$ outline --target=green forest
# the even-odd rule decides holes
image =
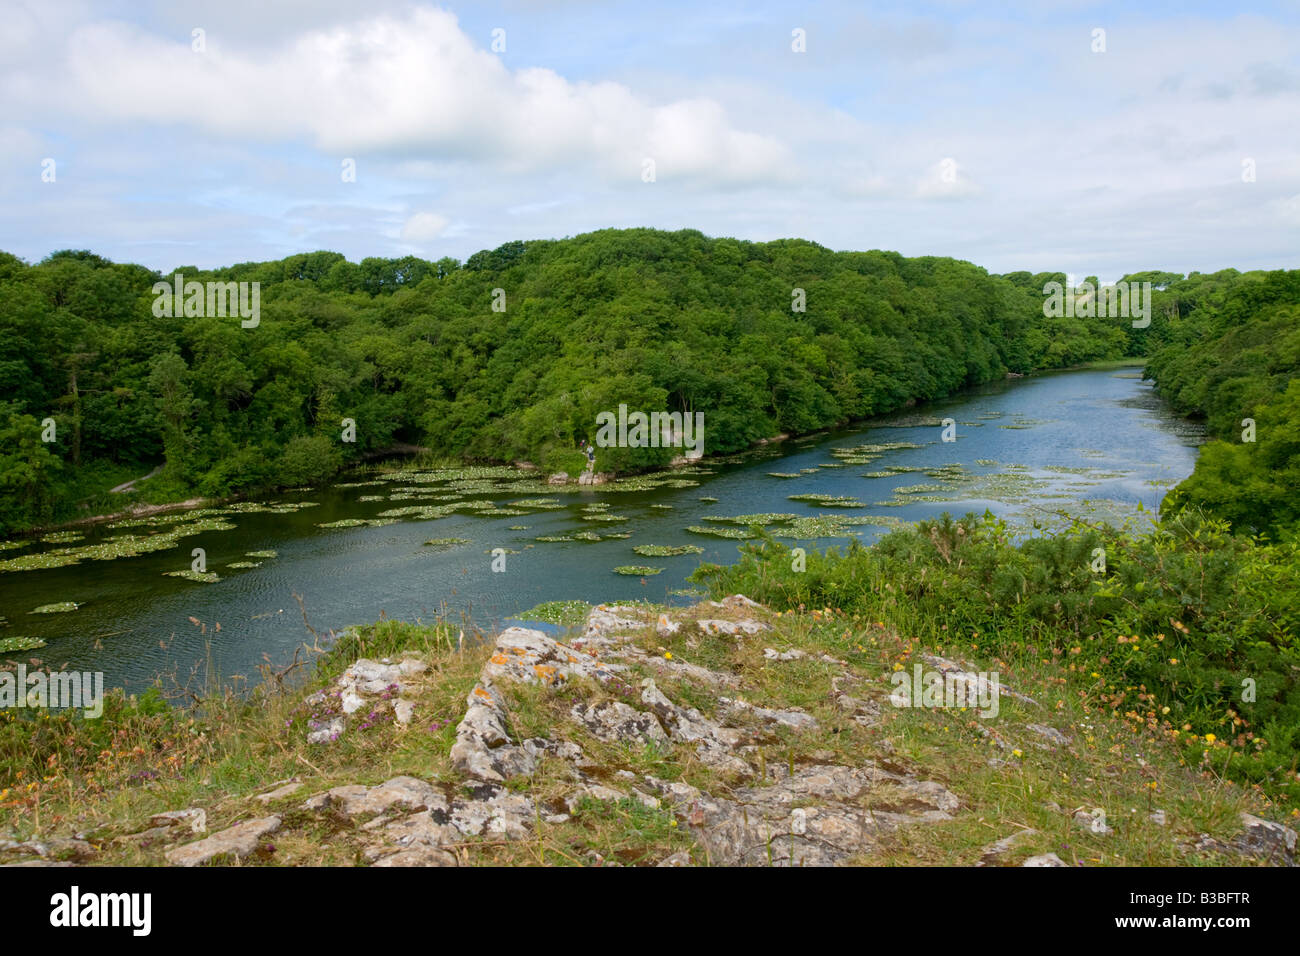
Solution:
[[[1194,761],[1208,736],[1219,771],[1291,800],[1300,788],[1300,619],[1300,505],[1300,271],[1132,274],[1120,280],[1152,283],[1150,323],[1135,329],[1130,318],[1045,317],[1044,285],[1067,279],[1060,273],[994,275],[967,262],[882,252],[834,252],[807,241],[743,242],[689,231],[607,230],[564,240],[510,243],[466,260],[368,259],[356,264],[328,251],[207,271],[184,266],[167,275],[69,250],[32,265],[0,253],[0,530],[9,533],[118,509],[129,503],[242,494],[325,481],[341,469],[397,446],[418,446],[448,461],[527,461],[547,470],[579,471],[599,412],[618,408],[705,414],[705,452],[730,452],[782,433],[807,433],[944,396],[1008,375],[1136,356],[1175,410],[1205,422],[1209,437],[1192,475],[1165,497],[1160,521],[1146,532],[1078,524],[1063,533],[1021,541],[992,516],[941,520],[895,531],[874,545],[811,555],[806,573],[792,574],[786,547],[763,534],[730,566],[702,565],[696,578],[722,594],[739,590],[778,608],[837,606],[900,623],[926,640],[941,641],[949,626],[985,634],[996,652],[1035,656],[1045,647],[1100,682],[1110,706],[1164,726]],[[188,281],[260,282],[260,320],[245,328],[238,316],[157,315],[153,287],[179,273]],[[622,472],[664,464],[675,448],[600,448],[596,468]],[[1104,575],[1089,569],[1096,546],[1108,553]],[[149,473],[128,495],[109,489]],[[1244,708],[1240,687],[1259,695]]]
[[[1161,286],[1151,327],[1135,330],[1127,319],[1045,318],[1043,286],[1065,274],[993,274],[964,261],[880,252],[834,252],[807,241],[742,242],[698,231],[604,230],[564,240],[512,242],[465,260],[369,259],[353,264],[337,253],[319,252],[207,271],[184,265],[165,275],[79,251],[57,252],[34,266],[0,252],[0,530],[10,532],[120,508],[134,500],[160,502],[305,485],[396,444],[420,446],[450,460],[528,461],[548,470],[581,470],[580,440],[593,438],[596,413],[617,408],[705,413],[707,453],[734,451],[780,433],[803,433],[879,414],[1004,376],[1174,348],[1241,314],[1270,328],[1295,317],[1269,296],[1295,299],[1293,277],[1230,272],[1184,278],[1167,273],[1134,274]],[[153,284],[180,273],[189,282],[260,282],[261,321],[245,329],[237,316],[155,316]],[[1179,407],[1223,420],[1218,404],[1271,397],[1282,372],[1219,388],[1197,388],[1200,378],[1218,373],[1200,365],[1180,370]],[[620,472],[666,463],[671,449],[601,448],[596,469]],[[111,487],[159,470],[129,494],[108,494]],[[345,441],[344,418],[355,422],[355,440]]]
[[[731,452],[780,433],[803,433],[875,415],[1007,375],[1129,356],[1147,357],[1147,374],[1180,412],[1204,418],[1214,441],[1204,449],[1195,475],[1167,498],[1167,509],[1201,504],[1248,532],[1275,533],[1300,517],[1300,384],[1289,387],[1300,359],[1300,272],[1135,273],[1122,279],[1154,284],[1151,325],[1138,329],[1126,318],[1046,318],[1042,288],[1064,274],[991,274],[967,262],[880,252],[834,252],[806,241],[744,242],[687,231],[607,230],[564,240],[510,243],[466,260],[366,259],[357,265],[325,251],[209,271],[180,266],[186,281],[258,282],[262,317],[251,329],[232,316],[156,316],[153,284],[173,278],[83,252],[57,252],[34,266],[0,253],[0,529],[13,531],[113,509],[133,500],[164,501],[309,484],[397,443],[424,447],[451,460],[531,461],[543,469],[576,472],[584,465],[577,443],[593,437],[596,414],[622,404],[645,411],[704,412],[706,452]],[[597,469],[624,471],[664,464],[673,448],[602,448]],[[110,495],[109,488],[154,471],[160,472],[129,495]],[[355,441],[345,441],[344,419],[355,422]]]

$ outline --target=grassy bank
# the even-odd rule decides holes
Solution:
[[[833,606],[870,617],[943,651],[996,656],[1019,669],[1049,666],[1076,686],[1075,695],[1134,725],[1163,737],[1185,760],[1257,787],[1290,808],[1300,803],[1300,547],[1295,539],[1269,544],[1229,534],[1225,523],[1186,513],[1143,532],[1077,523],[1057,534],[1018,541],[1005,523],[987,514],[954,520],[948,516],[890,533],[871,547],[808,553],[803,571],[789,548],[770,538],[743,545],[738,564],[702,568],[695,577],[717,591],[741,591],[779,608]]]
[[[654,864],[670,858],[710,863],[695,805],[637,798],[623,781],[651,779],[712,795],[763,792],[809,766],[865,767],[936,782],[962,803],[950,817],[882,832],[846,862],[899,865],[1013,863],[1043,852],[1083,866],[1240,863],[1222,849],[1238,830],[1241,811],[1295,821],[1291,790],[1279,773],[1253,783],[1230,780],[1243,749],[1233,742],[1185,731],[1161,715],[1163,690],[1122,686],[1082,654],[1087,638],[1058,623],[1012,631],[1004,621],[972,627],[960,600],[945,614],[861,565],[862,556],[809,555],[809,569],[797,578],[777,568],[790,557],[771,542],[758,541],[733,570],[703,569],[720,596],[743,579],[778,609],[737,611],[705,604],[693,609],[642,609],[648,624],[630,630],[618,679],[503,684],[511,740],[544,739],[579,746],[590,762],[577,782],[571,764],[544,754],[531,772],[508,779],[503,794],[524,798],[537,814],[520,833],[460,839],[450,850],[461,864]],[[202,807],[210,832],[274,811],[281,829],[244,860],[246,865],[363,864],[375,814],[307,810],[306,798],[344,785],[372,785],[406,774],[468,801],[484,789],[450,759],[467,698],[493,654],[491,644],[460,643],[457,629],[384,621],[351,633],[318,660],[309,680],[295,688],[269,679],[251,701],[214,693],[187,710],[172,709],[155,695],[113,700],[100,721],[19,711],[0,716],[0,840],[44,839],[51,853],[94,863],[158,864],[175,836],[149,835],[149,818],[162,811]],[[797,710],[816,720],[813,728],[756,727],[740,768],[706,763],[690,745],[608,742],[574,719],[574,707],[637,703],[635,688],[646,679],[703,720],[723,719],[725,696],[713,679],[735,680],[724,692],[751,707]],[[968,710],[889,707],[892,674],[932,660],[931,652],[991,672],[1023,698],[1005,694],[995,720]],[[418,661],[427,667],[407,689],[416,717],[403,727],[380,702],[354,716],[348,732],[332,742],[308,743],[308,736],[340,714],[334,683],[357,658]],[[706,619],[751,620],[767,630],[731,637]],[[1079,826],[1079,810],[1105,812],[1106,832]],[[859,809],[889,815],[899,804],[875,797]],[[990,844],[1023,831],[1011,850],[993,855]],[[653,624],[661,610],[680,626],[671,634]],[[914,537],[952,548],[927,527]],[[292,782],[296,789],[266,801],[257,798]],[[860,703],[845,711],[846,685]],[[592,791],[590,780],[613,785],[615,791]]]

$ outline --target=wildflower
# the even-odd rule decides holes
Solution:
[[[671,652],[665,652],[664,656],[666,660],[671,660],[673,656]]]
[[[1023,752],[1018,748],[1012,750],[1012,755],[1017,758],[1023,758]]]
[[[1207,733],[1205,736],[1205,741],[1210,744],[1214,743],[1217,738],[1215,734],[1211,733]]]

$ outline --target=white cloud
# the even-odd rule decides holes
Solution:
[[[451,222],[446,217],[430,212],[421,212],[413,215],[408,218],[401,229],[400,238],[405,241],[418,242],[429,241],[437,238],[443,234]]]
[[[655,156],[661,178],[675,176],[711,184],[746,183],[787,176],[792,163],[781,141],[732,127],[719,103],[702,97],[655,105],[618,82],[573,83],[548,68],[511,69],[464,33],[453,14],[437,9],[415,9],[402,18],[391,15],[311,30],[273,50],[246,50],[210,35],[205,53],[193,52],[187,35],[164,37],[121,22],[95,23],[77,29],[68,40],[66,108],[83,111],[89,120],[185,124],[213,134],[271,142],[310,141],[316,148],[342,156],[364,155],[485,162],[511,173],[566,165],[593,166],[610,179],[638,180],[643,156]]]

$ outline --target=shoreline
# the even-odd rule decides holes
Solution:
[[[111,513],[85,516],[62,522],[24,529],[10,536],[7,540],[127,518],[150,516],[171,511],[222,505],[247,498],[247,493],[221,497],[192,497],[181,501],[152,504],[137,504]],[[664,468],[677,468],[701,463],[717,457],[747,453],[770,445],[832,431],[868,427],[870,422],[908,408],[919,407],[915,399],[910,399],[895,409],[860,419],[850,419],[805,432],[782,432],[756,441],[743,449],[708,453],[696,459],[675,458],[668,463],[639,471],[623,473],[601,473],[606,481]],[[1008,372],[1001,378],[930,400],[922,404],[948,400],[972,388],[986,387],[991,384],[1029,379],[1045,374],[1143,366],[1147,362],[1142,356],[1100,360],[1067,367],[1034,370],[1023,374]],[[376,462],[393,457],[413,458],[433,451],[423,446],[401,443],[389,448],[367,453],[362,461],[336,472],[330,482],[359,469],[382,467]],[[452,467],[467,467],[475,465],[506,465],[527,470],[541,470],[530,462],[476,461],[461,458]],[[263,489],[258,495],[282,494],[286,489]],[[569,477],[565,484],[580,483],[581,474]]]

